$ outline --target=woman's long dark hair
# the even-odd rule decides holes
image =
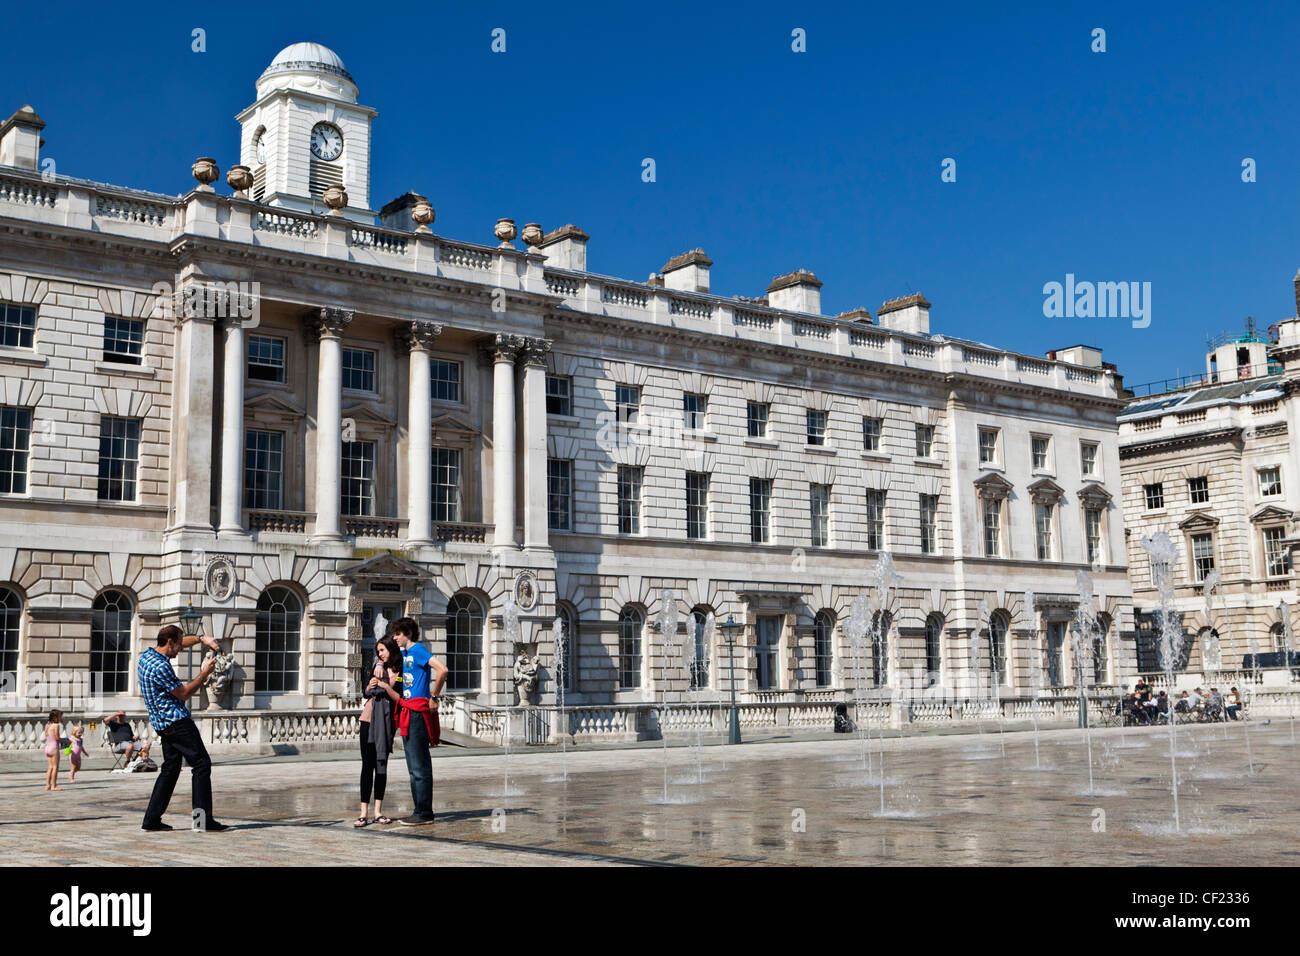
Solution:
[[[381,644],[388,650],[388,662],[380,662],[376,653],[376,663],[382,663],[385,669],[400,675],[403,671],[403,659],[401,651],[396,642],[391,636],[386,636],[377,640],[377,645]]]

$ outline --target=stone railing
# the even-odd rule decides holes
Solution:
[[[55,208],[57,201],[57,191],[55,187],[48,187],[40,180],[29,180],[0,175],[0,200],[23,205]]]
[[[319,231],[318,218],[303,214],[296,214],[279,211],[258,210],[253,219],[253,229],[306,239],[315,239]]]
[[[343,521],[344,534],[354,537],[365,538],[398,539],[403,537],[405,520],[393,517],[373,516],[344,516]]]
[[[96,216],[106,217],[153,226],[162,226],[166,224],[171,211],[169,206],[159,203],[150,203],[119,197],[103,195],[96,197],[95,210]]]
[[[439,248],[441,260],[464,268],[487,271],[492,267],[493,255],[491,251],[466,245],[452,243],[443,241]]]
[[[581,283],[575,279],[559,276],[547,275],[545,281],[549,292],[569,298],[577,298],[581,289]]]
[[[257,509],[247,511],[246,527],[251,531],[300,534],[305,533],[309,514],[301,512],[266,510]]]
[[[434,532],[436,539],[440,542],[485,544],[492,526],[485,524],[459,522],[461,523],[434,523]]]
[[[407,234],[394,231],[360,226],[353,226],[351,232],[351,245],[400,256],[405,256],[407,252]]]
[[[642,309],[647,307],[649,297],[646,291],[635,287],[606,284],[602,293],[602,302]]]

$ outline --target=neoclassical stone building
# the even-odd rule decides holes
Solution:
[[[1119,377],[1085,346],[1037,358],[930,332],[929,302],[916,294],[834,317],[821,315],[819,279],[803,269],[777,277],[760,298],[724,297],[709,291],[710,260],[700,249],[672,257],[647,283],[614,279],[587,271],[587,234],[571,225],[549,231],[499,222],[491,245],[452,241],[431,232],[432,205],[414,192],[370,210],[370,110],[338,56],[317,44],[293,44],[259,78],[225,196],[213,190],[217,163],[195,163],[199,186],[180,198],[39,174],[43,121],[27,107],[0,128],[0,655],[0,669],[13,675],[7,709],[35,708],[29,686],[53,670],[95,673],[111,703],[136,708],[134,662],[160,626],[192,608],[238,661],[231,693],[202,699],[199,708],[317,710],[352,706],[379,619],[413,614],[452,669],[451,691],[485,705],[514,704],[513,666],[519,650],[541,659],[540,704],[568,685],[568,703],[609,705],[728,693],[729,657],[719,629],[705,642],[704,616],[739,622],[734,681],[747,699],[832,699],[859,680],[883,693],[985,686],[996,672],[1004,694],[1025,693],[1034,655],[1059,684],[1074,680],[1058,654],[1077,600],[1075,572],[1089,567],[1106,634],[1091,680],[1111,683],[1137,666],[1119,494]],[[884,636],[854,660],[843,625],[885,550],[902,577],[886,609]],[[984,601],[990,613],[972,678],[969,639]],[[572,635],[567,666],[556,660],[552,623],[562,617]],[[682,622],[670,641],[658,625],[667,589]],[[506,596],[520,608],[519,641],[506,638]],[[679,649],[699,640],[693,669]]]
[[[1250,323],[1244,332],[1223,334],[1210,341],[1205,374],[1192,381],[1172,382],[1131,402],[1120,417],[1120,447],[1129,562],[1139,626],[1139,669],[1148,673],[1161,667],[1156,645],[1158,597],[1151,580],[1151,564],[1140,540],[1160,530],[1168,534],[1179,548],[1175,572],[1176,611],[1182,616],[1186,647],[1177,667],[1193,672],[1240,669],[1247,653],[1270,653],[1282,650],[1284,604],[1294,612],[1297,596],[1292,561],[1294,521],[1300,507],[1300,477],[1291,438],[1298,428],[1295,381],[1300,370],[1300,323],[1291,318],[1261,333]],[[1207,611],[1204,583],[1212,570],[1218,573],[1221,583]],[[1211,633],[1217,635],[1221,657],[1215,658],[1214,642],[1206,643]]]

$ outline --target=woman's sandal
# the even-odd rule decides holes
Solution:
[[[380,825],[390,825],[393,821],[385,815],[382,815],[375,818],[374,823]]]
[[[360,816],[354,821],[353,826],[355,828],[362,828],[368,825],[369,823],[365,817]]]

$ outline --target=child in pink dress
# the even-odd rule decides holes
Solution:
[[[62,712],[56,709],[50,712],[48,722],[44,729],[46,743],[44,752],[47,757],[46,791],[59,791],[63,789],[57,785],[57,781],[61,750],[61,730]]]
[[[69,782],[75,782],[76,773],[80,770],[84,751],[84,744],[83,740],[84,728],[80,722],[71,727],[69,740],[70,750],[69,754],[70,760],[70,771]]]

